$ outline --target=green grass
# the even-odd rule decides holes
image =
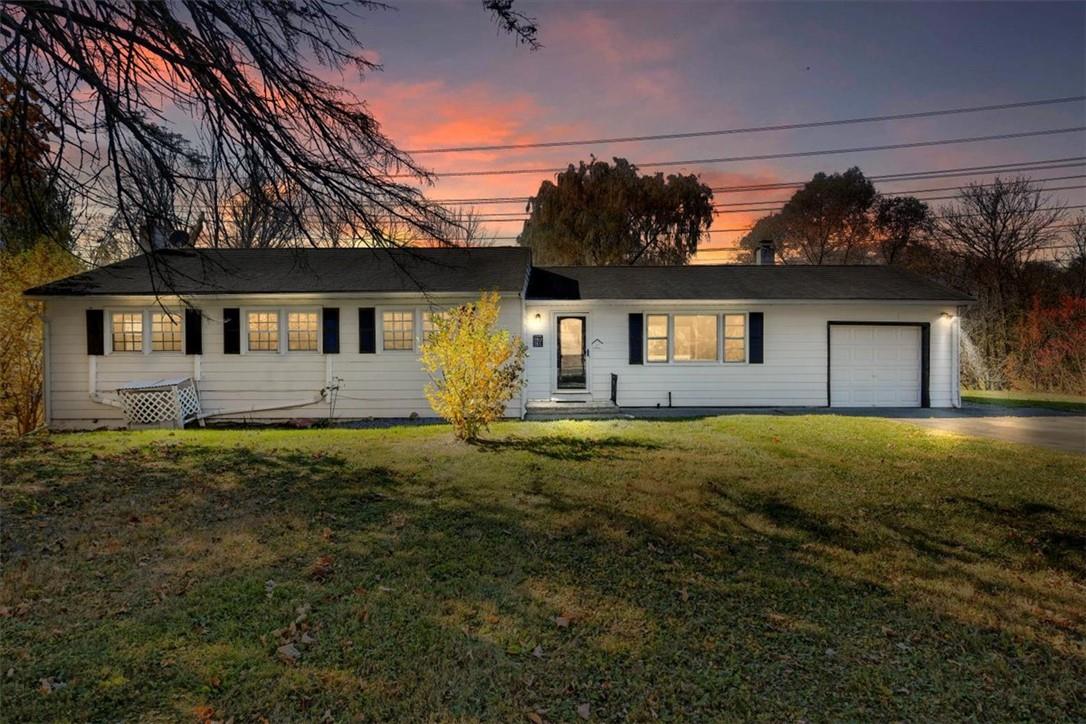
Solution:
[[[911,426],[863,418],[731,416],[693,421],[502,423],[477,447],[456,443],[445,426],[371,430],[138,432],[55,435],[7,445],[2,451],[3,585],[0,594],[0,717],[8,721],[225,719],[338,720],[577,720],[577,707],[588,704],[592,719],[956,720],[1078,719],[1086,709],[1086,457],[928,432]],[[293,664],[279,659],[276,649],[291,642],[301,654]]]
[[[962,400],[973,403],[1005,406],[1010,407],[1033,407],[1082,412],[1086,412],[1086,397],[1082,396],[1050,393],[1007,391],[964,390],[961,394]]]

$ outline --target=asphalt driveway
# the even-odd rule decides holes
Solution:
[[[992,438],[1010,442],[1030,444],[1060,450],[1086,454],[1086,415],[1035,408],[1007,408],[985,405],[971,405],[967,404],[953,416],[904,416],[899,419],[931,429],[961,434]]]
[[[961,409],[888,408],[625,408],[621,411],[631,417],[653,419],[682,418],[715,415],[740,414],[805,415],[812,414],[826,414],[888,418],[940,431],[991,438],[1004,441],[1036,445],[1053,449],[1086,454],[1086,414],[1042,408],[1008,407],[964,403]]]

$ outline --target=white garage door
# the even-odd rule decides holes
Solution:
[[[902,326],[832,325],[830,335],[830,395],[832,407],[916,407],[921,405],[921,334],[919,326]]]

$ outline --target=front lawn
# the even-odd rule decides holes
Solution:
[[[1086,412],[1086,397],[1082,396],[1052,393],[1009,391],[963,390],[961,394],[962,400],[977,404],[997,405],[1011,407],[1030,407],[1047,408],[1077,412]]]
[[[945,435],[889,421],[834,417],[731,416],[694,421],[503,423],[478,447],[455,443],[444,426],[373,430],[141,432],[48,436],[2,448],[3,586],[0,595],[0,717],[8,721],[74,720],[430,720],[727,719],[820,720],[1077,719],[1086,711],[1086,457]]]

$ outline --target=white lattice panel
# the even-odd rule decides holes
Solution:
[[[142,383],[136,382],[125,385],[117,390],[128,426],[172,426],[181,427],[187,422],[198,418],[201,412],[198,392],[191,378],[182,378],[173,380],[160,380]]]

